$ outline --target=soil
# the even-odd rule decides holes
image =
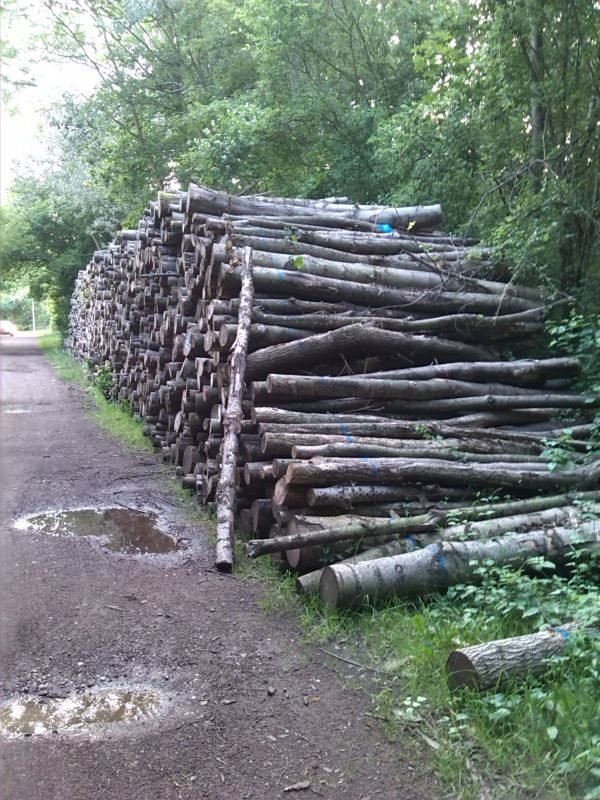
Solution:
[[[0,703],[23,693],[28,697],[63,698],[77,692],[138,687],[159,691],[165,700],[160,714],[134,722],[77,727],[43,735],[18,738],[0,737],[0,782],[3,800],[163,800],[197,798],[252,800],[316,795],[322,798],[428,800],[442,796],[428,764],[429,755],[415,742],[389,743],[373,716],[367,693],[349,688],[368,681],[365,672],[343,662],[334,662],[318,648],[302,644],[298,620],[286,615],[266,615],[261,606],[261,584],[215,573],[206,530],[191,522],[173,493],[154,453],[132,454],[98,427],[84,409],[85,391],[59,379],[31,336],[21,335],[0,342],[1,395],[0,416]],[[49,510],[119,506],[155,512],[185,549],[163,555],[130,555],[111,551],[85,536],[52,536],[12,527],[16,518]]]

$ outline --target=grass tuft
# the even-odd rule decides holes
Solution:
[[[131,449],[146,451],[153,451],[152,442],[143,435],[141,423],[134,418],[127,406],[108,401],[98,386],[94,384],[92,376],[80,362],[76,361],[70,353],[63,349],[59,333],[52,332],[39,337],[38,342],[61,379],[80,385],[85,391],[88,399],[87,410],[100,427]]]

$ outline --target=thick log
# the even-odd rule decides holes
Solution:
[[[237,197],[192,183],[188,186],[186,212],[189,215],[195,212],[220,215],[225,213],[239,215],[294,216],[305,217],[310,216],[318,220],[321,213],[327,217],[353,219],[380,224],[387,224],[404,229],[414,222],[413,229],[435,227],[441,222],[442,214],[440,205],[399,208],[379,206],[342,205],[335,203],[303,201],[301,205],[283,198],[271,198]]]
[[[334,458],[355,457],[396,457],[420,459],[425,458],[432,458],[460,462],[497,464],[501,459],[504,464],[513,463],[525,468],[526,464],[543,463],[549,463],[550,458],[525,454],[485,453],[469,452],[468,448],[457,450],[450,446],[446,448],[437,446],[431,447],[426,446],[409,448],[403,440],[389,440],[383,444],[369,444],[358,440],[354,442],[343,442],[314,445],[295,445],[290,449],[293,459],[307,460],[316,457],[330,457]],[[396,441],[402,446],[394,446]],[[263,441],[261,447],[265,453]],[[448,439],[449,444],[453,441]]]
[[[243,415],[242,406],[246,360],[254,292],[252,277],[251,251],[247,249],[244,253],[242,268],[244,274],[240,305],[238,330],[231,357],[231,380],[227,408],[224,420],[225,433],[222,448],[221,472],[217,489],[217,538],[215,566],[221,571],[231,571],[233,564],[234,509],[236,494],[236,473],[239,447],[238,434]]]
[[[397,501],[409,501],[425,499],[435,501],[449,499],[464,499],[468,493],[460,489],[454,489],[442,488],[436,485],[403,486],[393,485],[338,485],[329,487],[317,488],[309,488],[305,493],[306,501],[311,508],[320,508],[325,507],[351,510],[354,506],[369,503],[381,503]],[[294,489],[302,491],[303,487],[293,487],[282,480],[288,491]]]
[[[486,541],[438,542],[423,549],[400,555],[349,565],[342,564],[325,567],[322,573],[319,592],[322,605],[328,608],[342,608],[360,604],[368,597],[370,602],[380,601],[392,595],[407,597],[442,591],[455,584],[476,582],[479,576],[478,565],[488,560],[499,566],[507,566],[517,569],[523,567],[531,557],[539,556],[559,565],[575,551],[585,550],[598,551],[600,547],[600,528],[597,522],[585,522],[575,529],[561,528],[510,535]]]
[[[539,293],[533,293],[524,289],[521,294],[520,286],[513,288],[502,282],[484,280],[454,273],[445,274],[442,268],[437,272],[415,269],[415,262],[407,261],[407,268],[389,267],[330,260],[304,255],[300,266],[293,259],[282,254],[254,250],[253,261],[257,267],[265,267],[294,272],[300,269],[305,274],[369,284],[377,284],[398,288],[421,289],[431,289],[440,288],[446,291],[481,291],[490,294],[508,294],[533,300],[539,304],[541,300]],[[400,240],[396,240],[391,254],[401,252],[405,244]],[[331,246],[315,241],[306,243],[324,246]],[[381,249],[381,243],[375,242],[375,246]]]
[[[450,689],[468,688],[480,691],[485,689],[497,687],[510,678],[523,676],[529,673],[538,674],[547,669],[549,659],[564,650],[577,626],[570,623],[527,635],[496,640],[458,649],[450,653],[446,663],[447,681]]]
[[[468,458],[476,454],[495,456],[502,456],[502,461],[524,460],[535,461],[543,458],[540,454],[543,444],[523,444],[470,437],[463,435],[453,437],[430,439],[412,439],[375,437],[347,434],[299,433],[287,433],[274,431],[261,433],[261,448],[266,457],[287,456],[296,448],[294,458],[304,459],[319,455],[337,455],[350,456],[355,448],[355,455],[368,455],[368,448],[382,448],[394,450],[396,456],[404,456],[419,457],[414,455],[417,450],[421,450],[425,457],[430,457],[433,451],[439,454],[450,454],[449,460],[460,460],[461,454],[468,454]],[[311,451],[311,455],[299,455],[300,451],[307,452]],[[387,452],[381,455],[392,455]]]
[[[404,380],[399,378],[385,379],[366,379],[362,377],[320,377],[274,374],[269,374],[266,381],[268,393],[306,399],[344,397],[362,397],[370,399],[403,399],[411,401],[453,398],[470,398],[480,395],[514,396],[529,400],[529,406],[540,405],[540,395],[534,390],[506,385],[499,383],[483,383],[443,378],[433,378],[426,380]],[[576,404],[582,396],[575,394],[565,394],[566,399]]]
[[[409,481],[438,483],[442,485],[461,487],[467,486],[500,488],[530,491],[559,490],[565,488],[595,489],[600,483],[600,462],[587,467],[573,468],[546,472],[529,469],[521,470],[483,464],[471,465],[432,459],[417,461],[406,459],[375,458],[359,459],[348,458],[337,461],[316,459],[306,462],[294,462],[288,467],[285,478],[289,484],[311,486],[327,486],[350,481],[368,484],[403,484]]]
[[[427,380],[435,378],[448,378],[475,381],[499,381],[512,385],[532,387],[542,386],[549,379],[560,377],[573,378],[581,372],[581,361],[577,358],[550,358],[540,360],[528,359],[509,361],[436,364],[428,366],[391,371],[366,373],[361,376],[365,379],[376,379],[380,378],[414,380]]]
[[[269,325],[277,324],[304,329],[316,333],[324,332],[354,324],[361,319],[369,320],[378,324],[385,329],[409,333],[430,333],[446,335],[454,339],[470,341],[484,336],[495,339],[502,337],[507,339],[516,338],[526,333],[532,334],[543,330],[543,313],[539,309],[511,314],[488,317],[475,314],[446,314],[436,317],[416,318],[400,318],[402,313],[398,312],[393,316],[382,316],[385,310],[381,309],[379,315],[367,309],[347,316],[340,314],[326,314],[299,316],[278,316],[274,314],[257,313],[256,321]]]

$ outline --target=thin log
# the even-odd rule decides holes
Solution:
[[[236,484],[236,475],[239,445],[238,437],[243,416],[242,404],[247,351],[252,314],[254,291],[252,272],[251,250],[247,248],[244,252],[242,263],[243,277],[237,336],[232,350],[231,361],[231,375],[227,408],[224,417],[224,438],[222,446],[222,456],[221,469],[216,497],[217,505],[217,539],[215,564],[218,570],[227,572],[232,570],[233,562],[233,541],[235,514]]]
[[[255,352],[248,357],[247,368],[247,380],[262,379],[279,368],[297,368],[309,366],[322,362],[341,353],[350,353],[354,355],[361,353],[385,353],[394,348],[405,357],[408,365],[416,363],[426,363],[434,359],[440,362],[455,361],[459,357],[466,361],[478,361],[491,359],[491,355],[479,347],[432,337],[422,337],[390,331],[386,331],[366,323],[352,326],[289,343],[273,346]]]

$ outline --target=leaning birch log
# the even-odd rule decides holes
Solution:
[[[233,537],[235,516],[236,478],[239,444],[238,437],[243,416],[242,403],[245,385],[244,377],[254,294],[252,275],[251,250],[246,248],[242,262],[243,278],[237,335],[232,349],[230,383],[228,401],[223,423],[225,432],[222,447],[221,470],[216,494],[217,508],[217,537],[215,566],[221,571],[231,571],[233,564]]]
[[[569,642],[570,637],[576,626],[571,623],[526,635],[491,641],[455,650],[449,654],[446,664],[447,681],[450,689],[469,688],[479,691],[497,686],[508,679],[530,673],[539,673],[544,671],[550,658],[563,650]]]
[[[341,564],[325,567],[320,582],[320,599],[323,606],[331,608],[350,607],[361,603],[368,597],[370,601],[378,601],[395,594],[406,598],[445,590],[458,583],[472,583],[478,581],[478,565],[487,559],[499,566],[523,567],[532,556],[539,556],[560,565],[572,551],[600,549],[600,522],[584,522],[576,529],[558,528],[504,536],[486,541],[436,542],[419,551],[351,565]]]

